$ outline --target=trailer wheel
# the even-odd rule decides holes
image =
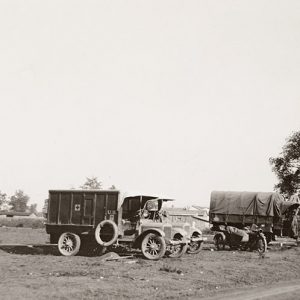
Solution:
[[[106,247],[110,246],[116,242],[118,237],[118,228],[116,224],[111,220],[104,220],[97,225],[95,232],[95,238],[97,242],[100,246]]]
[[[225,248],[225,241],[222,235],[220,234],[216,234],[214,238],[214,243],[218,251],[219,250],[224,250]]]
[[[265,253],[267,250],[267,242],[264,234],[262,233],[260,233],[258,239],[256,243],[256,250],[260,253]]]
[[[62,233],[58,241],[58,249],[61,254],[65,256],[72,256],[76,255],[79,251],[81,243],[80,237],[76,234],[68,232],[64,232],[66,233]]]

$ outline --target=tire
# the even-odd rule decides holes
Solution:
[[[160,236],[154,233],[150,233],[146,235],[142,241],[141,246],[141,250],[143,255],[146,259],[153,260],[157,260],[163,257],[166,251],[166,243],[164,239]]]
[[[267,242],[264,234],[262,233],[260,233],[256,242],[256,250],[260,253],[265,253],[267,250]]]
[[[109,220],[104,220],[97,225],[95,232],[95,238],[97,242],[100,246],[107,247],[112,245],[117,241],[118,235],[118,228],[116,224],[113,221]]]
[[[225,248],[225,242],[222,235],[218,234],[216,235],[215,235],[214,239],[214,243],[216,247],[216,248],[218,251],[226,249]]]
[[[188,245],[185,243],[181,243],[183,244],[174,245],[170,245],[168,251],[166,253],[167,256],[171,258],[177,258],[181,257],[185,252],[186,254],[187,248],[188,250]],[[174,240],[181,241],[182,239],[182,237]]]
[[[192,242],[192,240],[189,244],[187,251],[188,254],[195,254],[199,253],[202,249],[203,245],[203,241]],[[192,238],[194,237],[198,237],[198,235],[193,235]]]
[[[77,254],[79,252],[81,243],[80,237],[76,234],[68,232],[65,232],[60,235],[58,242],[58,249],[61,254],[65,256],[73,256]]]

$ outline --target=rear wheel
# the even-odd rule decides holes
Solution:
[[[165,241],[162,237],[157,234],[152,233],[148,233],[144,238],[141,244],[141,250],[144,257],[150,260],[157,260],[163,257],[166,251],[166,245]]]
[[[79,252],[81,243],[80,237],[76,234],[68,232],[62,234],[61,235],[58,241],[58,249],[61,254],[65,256],[73,256],[77,254]]]

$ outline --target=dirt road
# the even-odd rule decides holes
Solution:
[[[300,280],[289,282],[280,282],[275,285],[271,285],[262,287],[255,287],[233,290],[223,291],[222,295],[218,295],[213,297],[207,298],[207,300],[241,300],[239,299],[248,300],[255,300],[259,299],[264,300],[283,300],[281,299],[290,300],[300,299]]]

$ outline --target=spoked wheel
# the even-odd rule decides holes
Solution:
[[[267,250],[267,242],[265,237],[264,234],[260,233],[256,243],[256,250],[260,253],[265,253]]]
[[[189,244],[187,251],[187,253],[191,254],[195,254],[199,253],[202,249],[203,245],[203,241],[191,241]],[[199,236],[193,235],[192,238],[196,238]]]
[[[153,233],[148,233],[144,238],[141,245],[141,250],[144,257],[150,260],[157,260],[163,257],[166,251],[166,245],[165,241],[162,237],[158,235]]]
[[[224,250],[225,248],[225,242],[222,235],[219,234],[215,236],[214,239],[214,243],[218,251],[219,250]]]
[[[180,243],[182,244],[174,245],[170,245],[168,251],[166,253],[167,256],[171,258],[177,258],[181,257],[184,253],[186,253],[188,246],[186,243]],[[183,239],[178,239],[175,241],[180,241]]]
[[[58,249],[61,254],[65,256],[72,256],[76,255],[79,251],[81,242],[80,239],[80,237],[76,234],[68,232],[62,234],[61,235],[58,241]]]

